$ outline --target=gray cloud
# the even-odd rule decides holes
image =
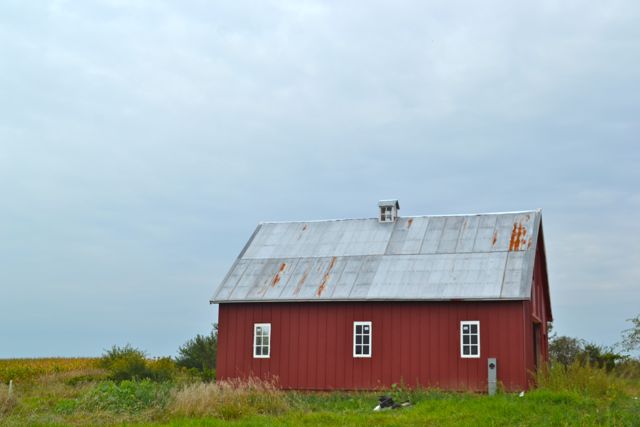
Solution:
[[[27,4],[15,1],[0,5],[0,192],[4,198],[0,216],[0,325],[0,357],[19,356],[97,354],[112,344],[130,342],[156,355],[174,353],[178,345],[197,332],[206,332],[216,313],[206,301],[259,220],[372,216],[377,199],[399,196],[405,215],[543,208],[556,331],[607,344],[617,341],[627,318],[638,313],[640,244],[634,237],[640,230],[635,217],[640,207],[639,133],[640,8],[628,1],[588,4],[581,2],[482,3],[442,2],[234,2],[213,5],[207,2],[92,2],[54,1]]]

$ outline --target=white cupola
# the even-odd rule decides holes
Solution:
[[[398,216],[398,211],[400,208],[399,203],[397,199],[391,199],[389,200],[381,200],[378,202],[379,210],[378,221],[382,223],[390,222],[394,222]]]

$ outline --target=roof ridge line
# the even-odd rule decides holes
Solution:
[[[242,260],[270,260],[293,259],[318,258],[352,258],[359,257],[382,256],[414,256],[421,255],[419,256],[432,255],[456,255],[475,254],[479,255],[482,254],[522,252],[526,253],[529,249],[525,250],[504,250],[486,251],[480,252],[476,251],[472,252],[448,252],[426,253],[393,254],[371,254],[349,255],[333,255],[294,257],[286,256],[288,257],[249,258],[239,258]]]
[[[489,216],[532,213],[541,213],[542,209],[536,208],[537,209],[514,211],[492,212],[449,214],[419,215],[398,216],[397,219],[410,218],[458,217]],[[356,217],[352,218],[342,218],[324,219],[302,220],[272,221],[259,221],[258,225],[267,224],[293,224],[298,223],[302,224],[307,223],[329,222],[362,220],[377,220],[377,217]]]

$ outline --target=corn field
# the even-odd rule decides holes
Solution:
[[[98,358],[38,358],[36,359],[0,359],[0,383],[7,383],[11,380],[16,381],[28,381],[44,375],[97,368]]]

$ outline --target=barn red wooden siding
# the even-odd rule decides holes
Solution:
[[[402,382],[408,386],[430,386],[450,389],[486,391],[487,357],[496,357],[498,361],[498,378],[509,391],[526,389],[530,380],[526,372],[532,345],[531,336],[522,325],[530,325],[527,305],[522,301],[468,302],[455,302],[269,303],[221,304],[219,314],[219,347],[217,373],[219,379],[255,376],[266,378],[277,377],[279,385],[284,388],[319,390],[342,389],[374,389]],[[481,358],[460,358],[460,324],[461,320],[480,320]],[[353,321],[372,321],[372,358],[352,358]],[[267,359],[254,359],[252,355],[253,323],[268,323],[272,325],[271,357]]]
[[[532,344],[528,350],[526,367],[527,371],[532,372],[536,371],[539,364],[544,363],[549,361],[548,335],[548,322],[552,321],[552,316],[550,306],[550,300],[546,261],[544,250],[544,241],[543,234],[541,229],[539,236],[536,252],[531,293],[531,299],[524,302],[527,313],[527,319],[530,319],[527,329],[527,340],[532,343],[535,339],[536,345]],[[536,336],[536,328],[539,328],[538,336]]]

